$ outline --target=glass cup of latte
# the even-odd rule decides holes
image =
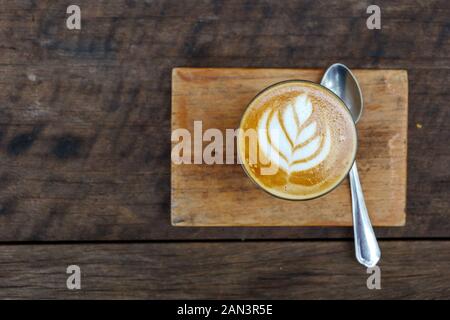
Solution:
[[[350,113],[343,101],[330,90],[318,84],[303,80],[290,80],[275,84],[263,90],[250,102],[242,117],[237,140],[237,153],[244,170],[254,183],[270,194],[283,199],[294,200],[309,200],[325,195],[339,185],[347,175],[355,159],[357,147],[357,137],[356,128]]]

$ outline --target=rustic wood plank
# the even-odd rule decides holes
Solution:
[[[43,245],[0,245],[0,298],[42,298],[46,299],[63,298],[77,299],[81,298],[112,299],[121,298],[144,299],[251,299],[426,299],[450,299],[450,277],[447,264],[450,260],[450,241],[401,242],[393,241],[381,242],[383,257],[381,261],[381,290],[368,290],[366,286],[368,274],[353,258],[353,242],[338,241],[334,242],[266,242],[129,244]],[[81,266],[81,291],[66,290],[66,267],[73,264]]]
[[[226,141],[219,153],[222,158],[222,164],[193,164],[193,155],[189,164],[171,164],[171,217],[173,226],[352,226],[352,217],[346,213],[352,211],[349,185],[347,180],[326,196],[308,201],[286,201],[269,195],[253,184],[236,161],[232,164],[226,164],[227,148],[226,130],[238,128],[241,117],[252,98],[265,88],[277,82],[295,79],[302,79],[319,83],[325,70],[315,69],[289,69],[201,68],[175,68],[172,77],[172,130],[181,129],[188,130],[191,134],[192,155],[195,135],[194,121],[202,121],[201,135],[210,128],[219,129]],[[405,225],[408,101],[408,87],[407,72],[403,70],[364,70],[358,69],[353,71],[359,82],[364,98],[364,114],[358,124],[358,148],[357,161],[365,195],[365,200],[373,226],[401,226]],[[231,152],[232,159],[237,159],[234,148]],[[175,140],[173,146],[180,142]]]
[[[92,240],[256,238],[352,237],[350,228],[187,228],[181,230],[170,226],[170,86],[171,68],[178,66],[242,67],[322,67],[339,60],[354,68],[407,68],[410,82],[408,141],[407,223],[405,228],[377,229],[377,235],[384,237],[448,237],[450,233],[449,209],[450,205],[449,147],[450,128],[448,102],[450,47],[448,21],[449,1],[382,2],[383,30],[367,31],[365,7],[360,1],[269,1],[188,1],[175,4],[169,1],[136,2],[115,0],[104,3],[93,1],[79,1],[84,19],[81,31],[69,31],[64,28],[66,3],[50,1],[2,1],[0,16],[0,145],[0,241],[38,240]]]
[[[366,28],[366,9],[369,4],[356,0],[336,1],[286,1],[194,0],[177,3],[161,0],[154,1],[112,0],[107,3],[85,0],[78,1],[84,15],[82,31],[68,32],[65,28],[67,2],[41,1],[3,1],[0,28],[6,32],[1,33],[0,64],[32,64],[53,61],[76,61],[93,64],[131,64],[150,67],[157,60],[162,64],[221,67],[225,66],[322,67],[339,60],[352,66],[363,68],[378,66],[384,68],[448,68],[450,44],[448,37],[449,4],[446,0],[422,1],[411,2],[407,0],[377,2],[382,10],[382,29],[373,31]]]

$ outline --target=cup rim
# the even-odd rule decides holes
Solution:
[[[278,194],[276,194],[266,189],[258,183],[252,175],[248,171],[241,158],[240,153],[240,138],[237,139],[237,156],[241,166],[243,170],[253,183],[262,190],[270,195],[275,197],[279,199],[293,201],[307,201],[317,199],[324,196],[328,194],[337,188],[344,180],[348,175],[354,164],[356,160],[356,156],[358,149],[358,135],[357,128],[349,109],[344,101],[336,94],[328,88],[318,83],[309,80],[295,79],[291,79],[278,82],[266,87],[257,93],[250,101],[247,105],[241,117],[239,124],[239,129],[241,129],[243,120],[252,103],[262,94],[276,86],[282,85],[288,83],[295,82],[306,83],[310,85],[317,86],[326,91],[330,93],[338,99],[345,107],[346,112],[347,112],[352,120],[356,138],[355,141],[355,150],[351,164],[346,172],[340,180],[330,189],[325,192],[310,198],[305,198],[299,199],[284,197]]]

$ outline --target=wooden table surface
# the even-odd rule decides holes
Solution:
[[[450,298],[450,211],[450,90],[450,5],[448,1],[380,1],[382,30],[368,30],[366,8],[373,2],[360,0],[296,1],[206,1],[76,1],[81,8],[82,30],[67,30],[66,10],[72,1],[0,1],[0,298]],[[409,81],[407,219],[405,227],[376,229],[382,248],[382,290],[366,289],[367,272],[353,260],[352,228],[177,228],[170,225],[170,113],[171,70],[175,67],[257,67],[322,68],[339,61],[353,68],[407,69]],[[66,266],[78,263],[82,270],[82,291],[66,290]]]

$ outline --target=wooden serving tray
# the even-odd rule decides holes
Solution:
[[[173,226],[352,226],[351,197],[347,179],[332,192],[318,199],[306,201],[292,201],[277,199],[258,188],[246,175],[240,165],[205,165],[171,164],[171,217]],[[408,83],[406,70],[353,70],[362,88],[365,110],[358,125],[359,145],[357,161],[367,206],[374,226],[403,226],[405,222],[407,156]],[[265,87],[284,80],[303,79],[319,82],[325,70],[307,69],[175,68],[172,75],[172,129],[185,128],[193,132],[194,121],[202,120],[204,131],[209,128],[218,128],[225,134],[225,129],[237,128],[242,114],[250,100]]]

